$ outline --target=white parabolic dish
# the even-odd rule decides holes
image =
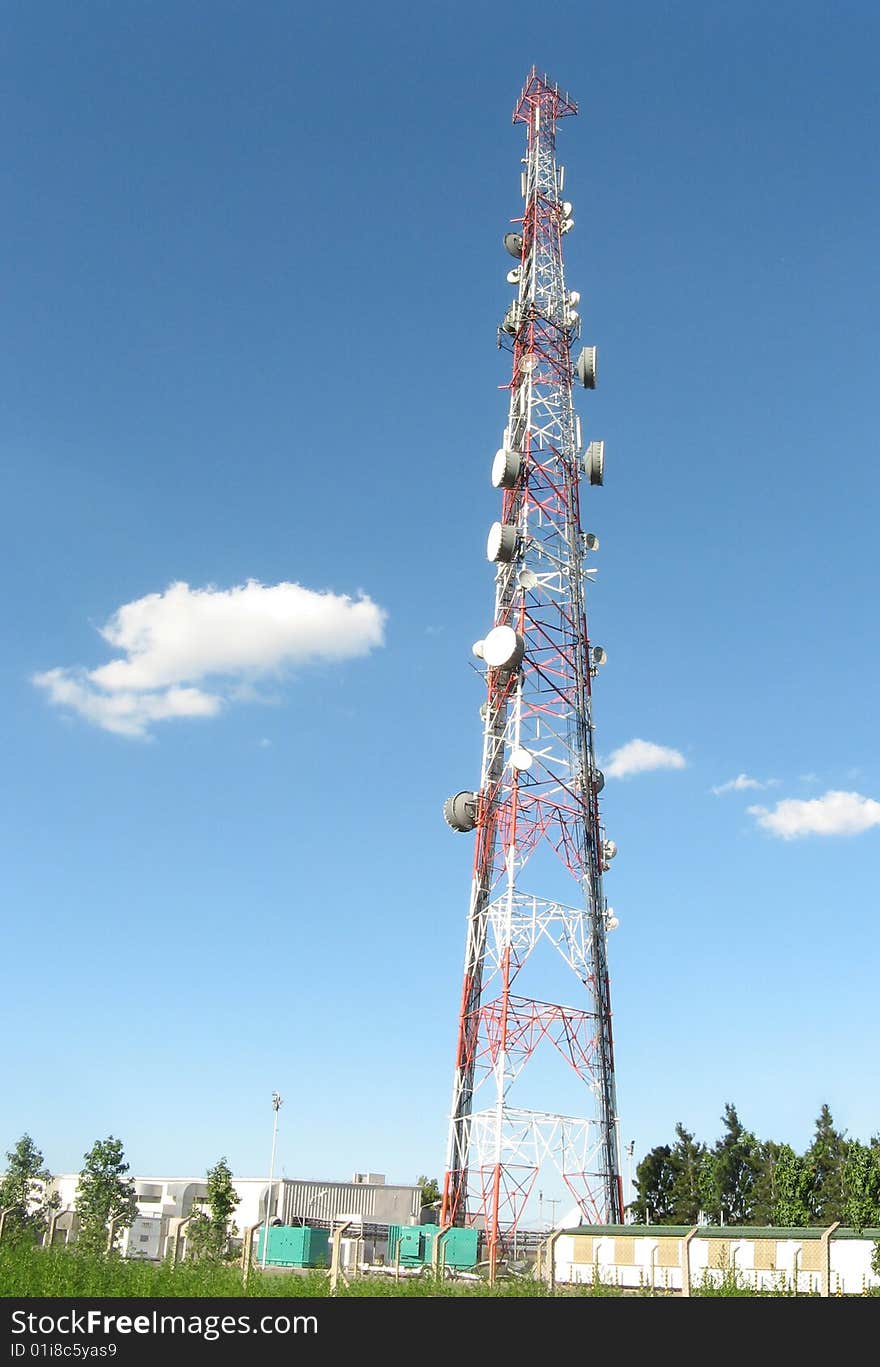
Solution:
[[[495,668],[504,668],[518,663],[522,656],[524,644],[513,628],[504,625],[493,628],[487,635],[483,644],[483,657],[488,665]]]

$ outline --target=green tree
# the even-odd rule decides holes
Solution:
[[[774,1226],[785,1227],[803,1227],[810,1224],[810,1196],[814,1180],[814,1174],[808,1157],[797,1155],[789,1144],[777,1145],[772,1198],[769,1214],[769,1223]]]
[[[38,1241],[45,1232],[49,1213],[59,1207],[60,1199],[57,1193],[48,1193],[47,1188],[52,1179],[49,1170],[43,1165],[43,1156],[28,1134],[24,1134],[13,1150],[7,1151],[8,1169],[0,1181],[0,1210],[7,1210],[4,1232],[7,1238],[24,1237]]]
[[[661,1145],[653,1148],[636,1166],[636,1198],[628,1207],[633,1213],[635,1220],[640,1223],[666,1224],[673,1223],[673,1201],[672,1194],[677,1171],[672,1159],[672,1153],[669,1145]]]
[[[706,1146],[685,1129],[680,1122],[675,1126],[676,1142],[670,1153],[670,1164],[674,1172],[669,1194],[671,1224],[696,1224],[702,1209],[700,1179],[706,1156]]]
[[[440,1188],[436,1179],[420,1175],[417,1179],[416,1185],[419,1187],[421,1194],[421,1204],[423,1207],[437,1204],[441,1198]]]
[[[843,1204],[843,1223],[857,1230],[880,1227],[880,1148],[873,1144],[867,1145],[851,1140],[848,1144],[842,1172]]]
[[[810,1204],[811,1212],[811,1222],[827,1226],[844,1218],[843,1172],[847,1148],[845,1133],[836,1129],[828,1104],[823,1104],[820,1114],[816,1121],[814,1137],[806,1156],[812,1165],[814,1176],[814,1181]]]
[[[746,1224],[751,1217],[753,1202],[752,1195],[760,1167],[758,1143],[754,1135],[743,1127],[732,1103],[726,1103],[722,1118],[725,1130],[711,1152],[711,1161],[703,1163],[700,1183],[704,1211],[714,1222],[730,1224]]]
[[[756,1151],[756,1173],[752,1193],[751,1223],[762,1226],[772,1225],[773,1221],[772,1213],[777,1194],[778,1168],[780,1145],[773,1140],[759,1142]]]
[[[124,1177],[130,1166],[124,1160],[122,1142],[111,1135],[107,1139],[95,1142],[90,1151],[84,1155],[85,1164],[80,1174],[75,1204],[79,1228],[77,1243],[80,1250],[101,1254],[106,1250],[110,1220],[116,1218],[118,1230],[129,1227],[138,1213],[133,1181]]]
[[[698,1188],[700,1199],[700,1213],[704,1221],[708,1223],[718,1223],[720,1218],[720,1201],[718,1193],[717,1161],[715,1153],[707,1149],[698,1174]]]
[[[222,1157],[207,1173],[207,1211],[197,1212],[192,1218],[187,1228],[187,1243],[192,1256],[199,1260],[219,1261],[226,1255],[230,1237],[237,1233],[237,1228],[230,1220],[239,1202],[239,1197],[232,1184],[232,1175],[226,1158]]]

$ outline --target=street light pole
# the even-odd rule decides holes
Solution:
[[[279,1109],[283,1103],[281,1096],[277,1091],[272,1093],[272,1102],[274,1114],[269,1183],[266,1198],[266,1206],[261,1263],[261,1268],[265,1270],[267,1257],[270,1213],[270,1205],[274,1180],[274,1176]]]
[[[633,1200],[632,1177],[632,1162],[634,1151],[634,1140],[630,1140],[626,1145],[627,1165],[627,1187],[629,1200]]]

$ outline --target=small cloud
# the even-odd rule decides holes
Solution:
[[[155,722],[184,717],[214,717],[231,702],[269,700],[257,692],[253,680],[269,676],[276,681],[294,667],[359,658],[384,643],[385,611],[363,594],[356,599],[287,582],[267,586],[252,580],[229,589],[192,589],[184,582],[172,583],[164,592],[151,594],[121,606],[98,632],[119,655],[99,668],[57,667],[33,676],[32,683],[46,692],[51,703],[72,710],[100,728],[131,737],[146,737]],[[207,678],[215,680],[209,692],[199,686]]]
[[[775,779],[760,781],[741,772],[737,777],[722,784],[715,786],[710,790],[717,796],[730,791],[740,791],[752,789],[761,790],[778,785],[780,781]]]
[[[252,683],[245,682],[241,683],[229,683],[226,692],[227,699],[232,702],[257,703],[264,705],[272,705],[281,701],[276,691],[267,691],[266,687],[258,688]]]
[[[809,800],[787,799],[780,801],[772,811],[762,806],[752,806],[747,809],[761,827],[774,835],[787,840],[810,835],[855,835],[880,824],[880,803],[856,792],[831,790],[819,798]]]
[[[195,688],[170,687],[160,692],[140,693],[121,689],[109,695],[95,690],[90,682],[91,676],[82,670],[57,668],[33,676],[33,683],[47,691],[51,703],[76,711],[88,721],[110,732],[131,737],[145,737],[151,723],[178,718],[216,716],[223,707],[223,698]]]
[[[624,778],[639,773],[663,769],[681,769],[686,767],[686,760],[680,752],[672,748],[659,745],[655,743],[635,738],[612,752],[605,767],[605,776],[613,778]]]
[[[806,784],[812,784],[818,782],[819,778],[817,774],[813,772],[803,774],[799,775],[799,781]]]
[[[267,749],[271,747],[272,743],[270,739],[264,737],[259,740],[258,743],[259,748]]]

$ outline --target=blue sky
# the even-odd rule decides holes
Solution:
[[[599,344],[599,389],[578,401],[587,435],[606,439],[606,487],[588,490],[583,520],[601,539],[589,623],[609,656],[596,688],[597,747],[605,762],[636,738],[677,752],[685,764],[608,779],[602,816],[620,851],[605,885],[621,924],[609,939],[622,1139],[640,1156],[681,1123],[712,1143],[727,1100],[758,1135],[806,1147],[822,1103],[853,1137],[877,1133],[877,887],[880,753],[874,708],[876,460],[878,12],[873,4],[596,3],[537,12],[525,3],[306,7],[276,2],[31,3],[5,6],[3,361],[0,370],[4,592],[2,841],[4,1080],[0,1093],[0,1148],[29,1130],[55,1171],[74,1171],[95,1138],[119,1135],[135,1172],[199,1173],[224,1153],[239,1175],[268,1169],[274,1089],[282,1092],[277,1167],[292,1176],[343,1180],[365,1169],[405,1182],[443,1169],[472,848],[442,821],[443,798],[479,780],[481,689],[469,649],[491,622],[492,576],[483,547],[498,501],[487,474],[507,416],[496,330],[510,298],[501,236],[518,210],[522,136],[510,113],[532,62],[569,89],[581,107],[558,138],[577,226],[566,238],[568,286],[580,290],[585,342]]]

